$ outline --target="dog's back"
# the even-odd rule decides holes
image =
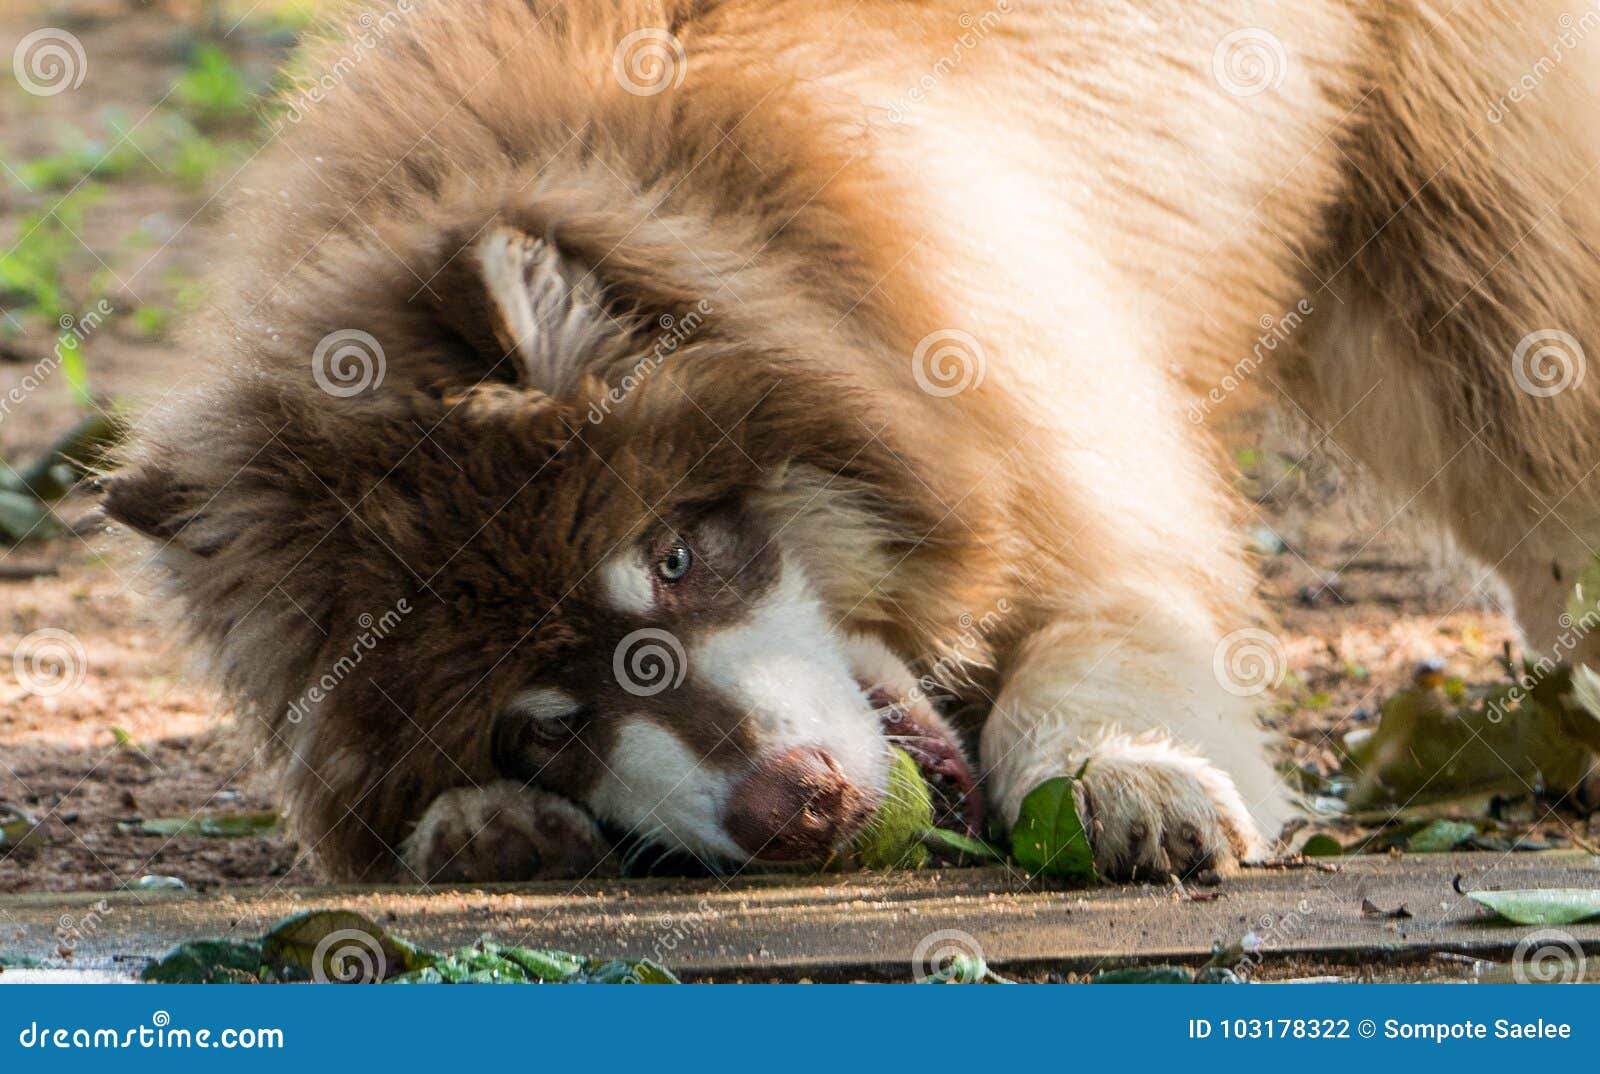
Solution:
[[[1256,623],[1251,584],[1205,426],[1252,395],[1279,395],[1503,573],[1533,640],[1548,644],[1563,596],[1596,539],[1596,385],[1583,382],[1581,344],[1600,338],[1591,296],[1600,285],[1595,63],[1600,14],[1564,24],[1556,5],[1319,2],[1174,4],[618,3],[462,2],[405,4],[320,48],[233,216],[242,248],[210,347],[232,368],[202,409],[154,426],[108,500],[113,514],[172,546],[166,557],[223,677],[286,767],[301,830],[338,872],[393,871],[389,851],[441,792],[501,775],[475,692],[515,696],[513,670],[482,657],[510,639],[524,678],[604,635],[604,619],[565,615],[527,627],[529,605],[555,610],[686,481],[718,497],[750,484],[806,522],[771,526],[836,621],[915,664],[960,652],[947,684],[980,683],[983,766],[1003,820],[1037,782],[1096,757],[1086,778],[1107,832],[1096,851],[1112,873],[1258,853],[1285,807],[1250,720],[1253,694],[1221,675],[1223,645]],[[426,609],[365,660],[387,696],[341,684],[337,702],[302,700],[346,649],[338,623],[391,606],[397,592]],[[663,319],[714,306],[675,361],[693,410],[658,383],[620,403]],[[1555,390],[1513,367],[1546,353],[1571,339],[1578,374]],[[588,794],[631,754],[608,739],[565,778]],[[1018,610],[972,647],[951,645],[948,626],[1007,600]],[[540,351],[512,328],[552,293]],[[695,712],[660,717],[692,743]],[[618,567],[612,604],[637,597]],[[607,447],[619,424],[647,440]]]

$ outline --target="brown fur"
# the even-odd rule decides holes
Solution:
[[[1220,636],[1258,620],[1210,443],[1181,414],[1249,352],[1260,322],[1309,296],[1318,311],[1254,389],[1292,386],[1297,406],[1510,579],[1530,638],[1549,640],[1551,559],[1576,573],[1595,538],[1600,377],[1551,400],[1515,391],[1508,357],[1526,332],[1560,326],[1600,355],[1596,98],[1574,59],[1498,125],[1479,117],[1540,53],[1553,4],[1208,0],[1184,5],[1014,2],[901,124],[883,104],[941,61],[963,10],[957,3],[635,3],[421,2],[262,154],[227,225],[242,236],[218,321],[199,352],[219,372],[187,405],[156,416],[107,496],[110,513],[159,541],[190,625],[240,710],[278,764],[295,829],[336,877],[387,877],[423,807],[449,788],[494,781],[488,724],[514,691],[554,668],[590,678],[620,629],[586,600],[592,568],[617,545],[736,497],[793,546],[844,626],[876,634],[909,658],[958,654],[957,671],[994,693],[984,759],[1006,814],[1031,778],[1116,741],[1135,772],[1100,794],[1135,824],[1166,797],[1209,826],[1215,782],[1177,761],[1141,782],[1133,739],[1066,727],[1062,704],[1135,735],[1162,728],[1172,704],[1213,711],[1184,684]],[[582,362],[545,378],[518,366],[462,252],[495,226],[542,238],[603,321]],[[1220,94],[1209,70],[1218,40],[1251,25],[1270,29],[1293,57],[1281,87],[1253,97]],[[311,381],[308,358],[327,333],[351,328],[380,339],[387,369],[381,390],[332,400]],[[949,399],[915,390],[908,369],[920,339],[965,326],[990,356],[983,385]],[[617,41],[640,27],[668,27],[687,50],[685,85],[653,96],[630,95],[611,74]],[[406,599],[412,610],[310,719],[289,720],[290,705],[351,646],[357,623]],[[648,351],[658,324],[709,299],[715,310],[687,344],[596,425],[585,417]],[[1264,824],[1282,817],[1268,777],[1243,774],[1227,728],[1187,736],[1231,774]],[[954,624],[1008,599],[1018,610],[976,645],[951,647]],[[1251,848],[1223,807],[1211,845]],[[334,35],[310,66],[331,70],[352,46]],[[1566,495],[1573,525],[1539,514]]]

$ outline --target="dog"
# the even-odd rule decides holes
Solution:
[[[109,517],[142,537],[200,654],[279,775],[288,820],[328,876],[345,880],[513,880],[615,869],[618,840],[692,855],[713,869],[825,860],[847,845],[885,797],[892,744],[929,777],[944,824],[1002,834],[1040,782],[1071,774],[1099,871],[1117,879],[1227,870],[1267,855],[1296,804],[1274,775],[1256,708],[1284,665],[1260,609],[1218,445],[1220,425],[1259,400],[1273,400],[1363,463],[1375,485],[1429,518],[1501,580],[1530,647],[1554,644],[1567,592],[1600,541],[1600,396],[1582,361],[1600,342],[1600,12],[1494,0],[755,2],[408,0],[369,11],[317,45],[223,219],[218,315],[196,342],[197,384],[148,416],[104,492]]]

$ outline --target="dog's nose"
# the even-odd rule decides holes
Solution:
[[[798,747],[766,762],[739,781],[725,810],[725,827],[738,845],[754,857],[770,861],[802,861],[823,857],[860,823],[865,813],[862,793],[847,780],[835,759],[820,747]]]

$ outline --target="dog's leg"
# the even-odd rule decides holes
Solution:
[[[1270,680],[1273,672],[1252,662],[1279,659],[1274,653],[1231,650],[1197,617],[1157,610],[1130,629],[1062,622],[1035,633],[1021,648],[982,733],[981,754],[989,798],[1005,824],[1013,824],[1025,795],[1047,779],[1083,771],[1078,798],[1101,874],[1122,879],[1231,869],[1238,861],[1262,858],[1289,811],[1287,796],[1266,761],[1263,734],[1255,725],[1248,695]]]
[[[1319,298],[1306,361],[1287,371],[1291,394],[1338,453],[1361,460],[1395,501],[1442,524],[1460,546],[1503,582],[1527,644],[1548,655],[1600,660],[1600,634],[1562,618],[1574,582],[1600,551],[1600,355],[1600,174],[1591,166],[1600,152],[1600,129],[1587,120],[1600,102],[1600,71],[1592,64],[1564,65],[1525,99],[1502,96],[1543,54],[1562,7],[1544,2],[1530,6],[1527,23],[1514,26],[1486,11],[1452,11],[1447,35],[1424,13],[1399,20],[1394,33],[1412,37],[1366,108],[1346,154],[1353,162],[1348,207],[1336,217],[1332,246],[1312,268],[1333,295]],[[1459,108],[1462,100],[1486,101],[1487,121]],[[1462,207],[1494,205],[1486,215]]]
[[[411,873],[428,882],[488,882],[612,875],[604,871],[611,849],[592,817],[567,799],[507,780],[483,787],[450,789],[434,800],[401,850]]]

